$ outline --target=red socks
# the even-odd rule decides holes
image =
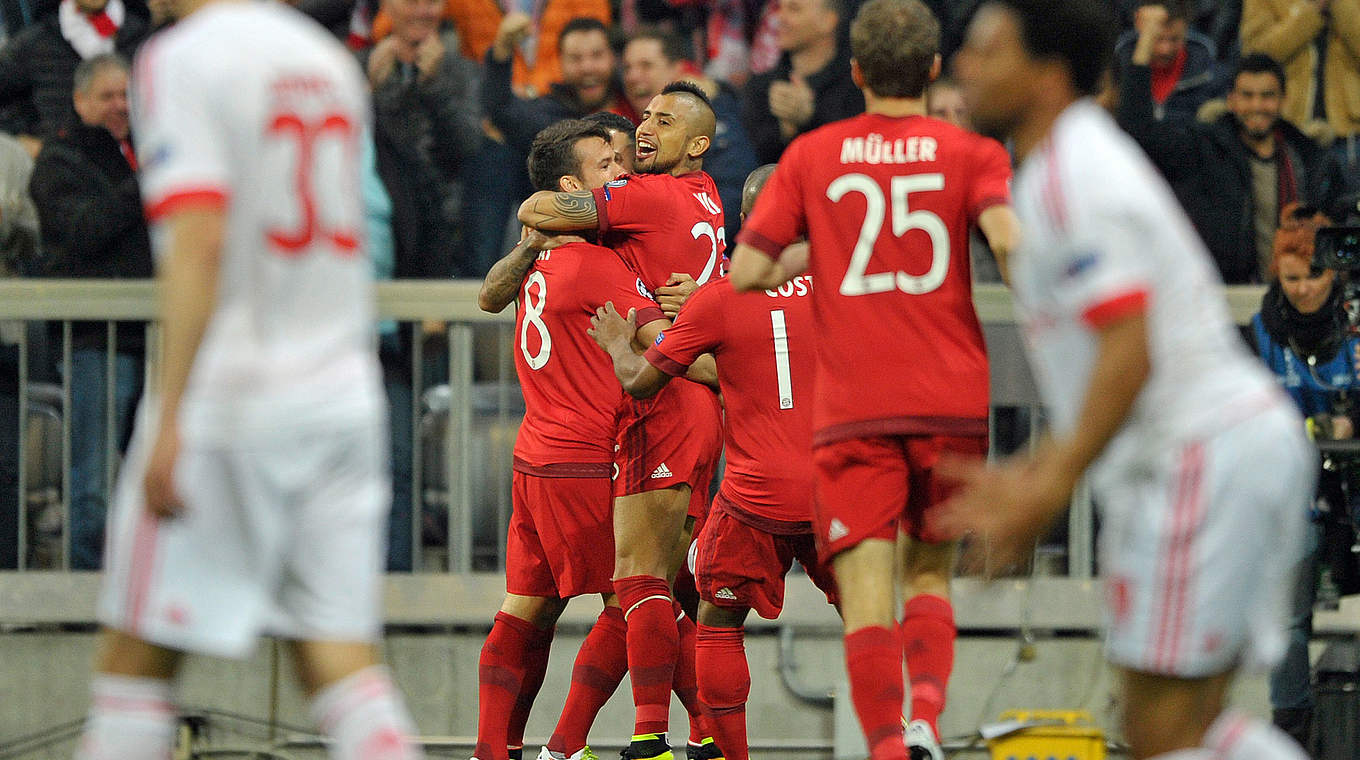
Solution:
[[[538,637],[529,641],[524,656],[524,675],[517,699],[508,720],[506,743],[509,749],[522,748],[524,731],[532,706],[545,678],[551,645],[556,628],[550,628],[545,631],[538,631]]]
[[[547,745],[549,749],[569,756],[585,747],[589,730],[600,710],[617,688],[627,670],[626,628],[621,608],[606,606],[589,632],[578,653],[572,673],[572,682],[557,726]]]
[[[695,662],[697,633],[696,624],[684,612],[678,601],[673,604],[673,610],[676,618],[679,641],[677,660],[673,682],[673,690],[688,713],[690,725],[689,743],[697,746],[711,734],[699,697]]]
[[[614,586],[622,607],[627,625],[627,658],[636,711],[634,735],[665,733],[667,729],[670,699],[679,645],[679,636],[673,608],[670,587],[664,579],[653,576],[633,576],[614,580]]]
[[[696,658],[699,694],[714,732],[716,742],[727,760],[748,760],[747,732],[745,706],[750,690],[750,675],[744,648],[744,628],[719,628],[699,625],[697,633]]]
[[[543,678],[543,668],[534,673],[535,663],[541,661],[546,668],[547,652],[553,630],[541,631],[528,622],[499,611],[495,616],[492,629],[483,646],[479,663],[479,704],[478,739],[474,754],[481,760],[508,760],[507,743],[513,718],[512,714],[517,712],[522,689],[532,685],[533,692],[528,699],[529,705]],[[528,710],[526,706],[519,724],[521,737]]]
[[[871,760],[902,760],[906,755],[901,723],[904,689],[902,670],[902,647],[897,626],[890,629],[874,626],[859,629],[844,636],[844,647],[852,701],[867,740]]]
[[[911,686],[911,719],[926,720],[938,738],[938,718],[944,708],[948,681],[952,670],[956,630],[952,606],[949,600],[935,595],[923,594],[911,598],[905,605],[901,631],[907,671]]]

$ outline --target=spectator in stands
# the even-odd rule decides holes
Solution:
[[[459,34],[462,56],[475,61],[482,61],[495,41],[507,17],[513,15],[530,20],[526,36],[513,47],[512,80],[515,93],[523,97],[532,97],[549,93],[553,85],[561,80],[563,75],[559,39],[567,23],[576,18],[595,18],[605,25],[611,24],[610,2],[606,0],[514,0],[510,2],[487,2],[483,0],[446,0],[442,16],[452,22]],[[380,12],[374,19],[372,32],[377,39],[388,34],[391,24],[388,14]]]
[[[704,90],[712,103],[716,118],[715,136],[706,158],[705,166],[717,185],[724,209],[740,209],[742,188],[747,175],[759,164],[742,119],[740,96],[731,86],[701,74],[685,57],[684,42],[678,35],[656,28],[641,28],[631,36],[623,49],[623,80],[626,93],[635,111],[640,114],[665,85],[678,80],[692,80]],[[733,241],[739,228],[739,213],[725,213],[726,240]]]
[[[149,239],[136,178],[136,161],[130,144],[127,99],[128,63],[116,54],[102,54],[81,62],[75,71],[73,100],[77,117],[46,142],[34,165],[29,187],[39,216],[46,274],[59,277],[150,278],[153,273]],[[93,570],[101,566],[106,507],[108,438],[125,447],[133,411],[142,389],[145,340],[144,322],[117,322],[113,374],[107,372],[108,333],[104,323],[78,323],[73,326],[72,362],[69,371],[72,404],[68,411],[71,435],[70,562],[72,569]],[[106,388],[110,381],[114,386],[113,410],[107,409]],[[111,417],[114,429],[105,427]]]
[[[965,129],[972,130],[966,103],[958,84],[950,78],[942,76],[929,84],[926,89],[927,112],[929,116],[945,121]]]
[[[472,276],[463,247],[457,223],[465,161],[480,148],[483,140],[477,106],[475,65],[448,50],[457,48],[452,30],[441,30],[439,0],[384,0],[384,7],[392,18],[392,34],[359,54],[373,90],[375,141],[379,172],[393,204],[392,221],[396,236],[396,278]]]
[[[1360,389],[1355,362],[1360,358],[1360,339],[1347,335],[1342,291],[1334,270],[1315,267],[1313,239],[1317,228],[1332,224],[1326,216],[1292,202],[1285,207],[1275,239],[1272,271],[1275,276],[1251,325],[1250,337],[1261,359],[1275,372],[1289,396],[1308,420],[1314,439],[1337,440],[1356,437],[1348,396]],[[1294,591],[1286,655],[1270,676],[1270,697],[1274,723],[1305,747],[1309,747],[1314,703],[1310,680],[1309,642],[1312,631],[1312,615],[1317,589],[1320,549],[1324,539],[1323,516],[1348,520],[1347,502],[1339,473],[1322,470],[1317,498]]]
[[[521,160],[527,155],[535,135],[543,128],[563,118],[575,118],[598,111],[615,111],[637,123],[637,115],[624,94],[616,73],[616,62],[605,25],[593,17],[574,18],[564,26],[558,42],[562,66],[562,81],[554,83],[547,94],[531,98],[518,97],[513,91],[511,81],[511,57],[530,33],[532,21],[526,14],[510,14],[505,17],[486,57],[486,70],[481,93],[483,109]]]
[[[1133,64],[1148,67],[1151,78],[1151,90],[1155,119],[1171,118],[1188,122],[1195,119],[1199,108],[1207,101],[1223,94],[1216,70],[1215,51],[1211,39],[1190,28],[1191,0],[1152,0],[1141,5],[1135,15],[1135,28],[1124,33],[1117,42],[1115,52],[1121,75]]]
[[[1167,179],[1212,254],[1227,284],[1263,282],[1268,269],[1279,211],[1292,200],[1329,209],[1344,192],[1344,178],[1329,154],[1279,115],[1286,85],[1281,65],[1261,53],[1242,58],[1226,100],[1227,111],[1211,121],[1181,122],[1155,119],[1149,66],[1131,62],[1121,83],[1117,120],[1141,145]],[[1155,15],[1148,24],[1161,23]]]
[[[1245,0],[1241,32],[1244,51],[1265,53],[1281,63],[1286,73],[1286,93],[1281,113],[1305,132],[1316,137],[1330,131],[1335,156],[1348,170],[1352,189],[1360,188],[1360,38],[1360,0]]]
[[[57,12],[33,23],[9,39],[0,50],[0,131],[41,139],[67,124],[70,116],[73,75],[79,62],[101,54],[117,52],[129,58],[149,31],[146,18],[128,12],[123,0],[62,0]]]
[[[784,148],[797,135],[828,123],[862,113],[865,107],[862,94],[851,78],[848,47],[838,32],[844,12],[843,0],[781,0],[778,9],[778,43],[783,55],[774,70],[751,78],[747,85],[744,115],[748,133],[753,141],[759,163],[776,163]]]
[[[1189,29],[1205,37],[1212,43],[1221,80],[1232,71],[1240,57],[1239,28],[1243,7],[1243,0],[1185,0],[1188,10]],[[1139,8],[1147,4],[1148,0],[1112,0],[1123,29],[1136,31],[1136,15]]]

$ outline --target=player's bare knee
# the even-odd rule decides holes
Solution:
[[[566,607],[566,600],[555,597],[526,596],[513,594],[507,594],[499,611],[530,623],[538,629],[545,629],[554,625]]]
[[[134,677],[170,680],[176,675],[181,658],[180,653],[147,642],[120,631],[105,629],[101,636],[96,668],[101,673]]]
[[[699,624],[710,627],[719,628],[739,628],[744,625],[744,621],[749,612],[749,608],[741,608],[737,609],[720,607],[709,602],[701,600],[698,607],[697,618]]]
[[[851,632],[868,626],[889,626],[895,621],[894,598],[895,585],[893,574],[894,541],[881,539],[868,539],[834,556],[833,562],[841,598],[841,611],[846,632]]]
[[[375,646],[368,642],[296,640],[289,642],[295,661],[296,671],[304,692],[309,697],[314,696],[328,686],[360,671],[378,664],[379,659]]]

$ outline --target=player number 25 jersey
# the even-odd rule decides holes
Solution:
[[[818,339],[815,439],[820,443],[853,437],[894,434],[985,435],[988,400],[988,371],[981,329],[973,309],[968,246],[968,229],[988,207],[1009,202],[1010,159],[998,143],[924,116],[895,117],[867,114],[829,124],[793,140],[741,231],[741,242],[776,258],[785,246],[805,235],[810,245],[809,271],[817,284],[812,296]]]

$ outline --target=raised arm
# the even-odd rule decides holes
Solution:
[[[524,225],[544,231],[561,232],[593,230],[598,227],[598,211],[593,194],[589,191],[561,192],[545,190],[536,192],[522,203],[518,212],[518,219]]]

